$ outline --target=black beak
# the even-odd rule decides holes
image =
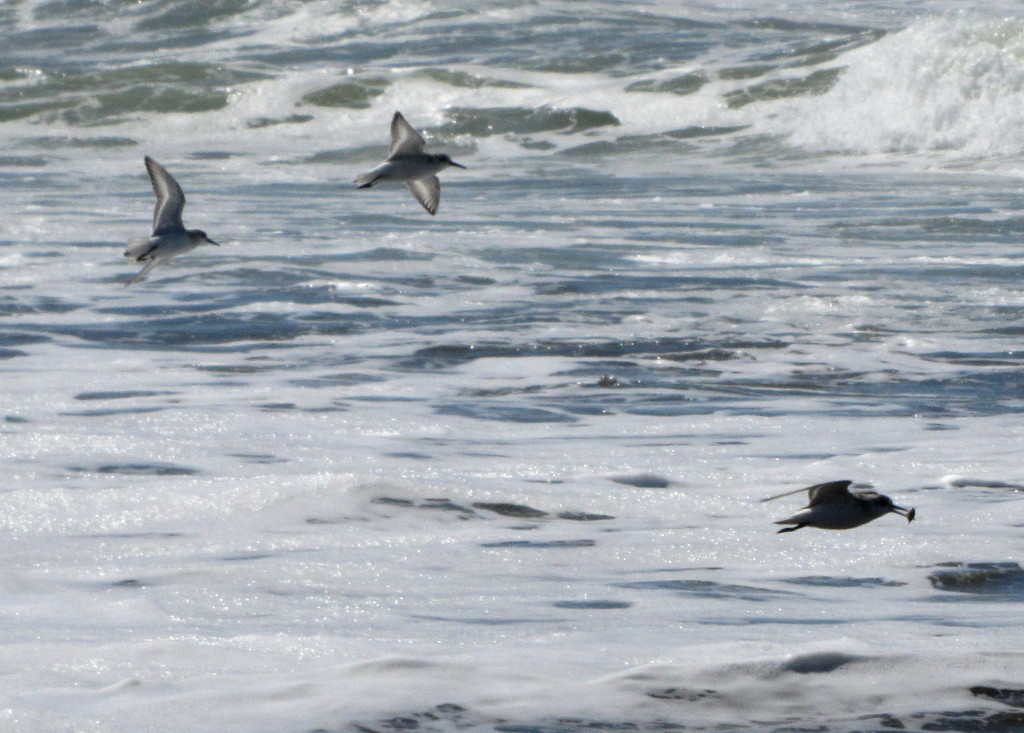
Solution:
[[[901,515],[907,518],[908,523],[913,521],[916,515],[916,512],[914,508],[907,509],[893,504],[892,510],[893,512]]]
[[[449,161],[450,166],[458,167],[462,169],[466,169],[466,166],[460,164],[453,161]]]

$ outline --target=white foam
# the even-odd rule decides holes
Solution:
[[[0,528],[6,541],[0,616],[0,730],[138,731],[161,725],[187,731],[334,730],[429,712],[448,702],[465,708],[465,729],[585,719],[604,726],[655,721],[695,725],[801,727],[877,714],[1001,709],[969,693],[971,685],[1019,686],[1024,660],[1005,643],[1019,628],[1019,596],[938,591],[928,579],[941,562],[1013,563],[1024,515],[1019,449],[1024,433],[1008,373],[1017,344],[1017,253],[1000,180],[969,184],[915,177],[913,193],[883,175],[792,180],[785,161],[765,158],[735,174],[718,156],[681,152],[610,168],[523,148],[499,136],[477,143],[486,167],[446,189],[443,213],[429,218],[409,199],[351,190],[344,151],[335,164],[292,164],[316,153],[387,147],[386,122],[396,104],[419,126],[443,123],[446,105],[601,107],[624,123],[581,136],[550,134],[557,147],[722,121],[806,139],[807,149],[842,150],[844,109],[871,104],[869,82],[897,69],[892,85],[920,95],[864,133],[876,152],[940,108],[965,79],[986,91],[958,124],[987,135],[982,117],[1015,82],[1013,58],[980,69],[963,58],[992,52],[980,21],[955,17],[953,29],[925,22],[839,59],[850,67],[829,96],[727,107],[720,96],[750,81],[717,79],[692,96],[623,91],[635,78],[522,72],[534,89],[462,89],[396,68],[392,87],[366,109],[310,108],[311,122],[248,129],[247,119],[290,115],[297,100],[348,72],[281,68],[276,79],[239,85],[224,111],[131,119],[101,130],[138,139],[138,148],[60,148],[38,178],[6,168],[19,193],[0,200],[2,329],[15,355],[2,360],[5,404],[0,413]],[[147,231],[153,200],[140,160],[145,151],[164,161],[190,193],[186,219],[226,244],[181,261],[138,289],[121,287],[123,241]],[[844,476],[872,486],[919,512],[914,524],[889,516],[851,532],[775,535],[771,522],[800,505],[764,506],[761,497]],[[308,44],[316,33],[348,33],[354,11],[329,3],[247,5],[268,22],[257,42]],[[253,336],[226,344],[164,343],[164,328],[252,320]],[[996,241],[961,241],[941,225],[970,200]],[[523,350],[524,355],[430,362],[426,348],[484,345]],[[906,57],[927,59],[930,44],[961,60],[933,70],[934,94],[916,81]],[[19,121],[3,128],[14,137],[87,133],[55,122]],[[935,397],[942,382],[998,403],[990,414]],[[648,340],[636,353],[576,356],[572,346]],[[259,319],[302,323],[289,340],[261,343]],[[479,408],[542,412],[538,421],[475,417]],[[901,151],[943,151],[936,130]],[[879,237],[846,237],[895,215],[911,224],[883,224]],[[330,301],[362,293],[391,301],[364,307]],[[434,12],[424,3],[401,3],[397,21]],[[359,256],[384,247],[416,256],[388,261]],[[924,388],[916,415],[901,389]],[[966,372],[994,378],[989,387],[959,381]],[[530,7],[494,9],[514,22]],[[724,353],[684,353],[706,342]],[[694,11],[729,18],[735,7]],[[517,165],[527,155],[551,169]],[[622,380],[599,387],[604,371]]]
[[[874,43],[849,52],[830,65],[844,68],[835,85],[822,96],[789,100],[778,105],[771,119],[762,120],[762,127],[786,134],[790,142],[813,150],[862,153],[905,153],[938,152],[972,157],[1011,156],[1024,153],[1024,22],[1008,18],[992,19],[964,14],[921,20]]]

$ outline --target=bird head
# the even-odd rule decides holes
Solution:
[[[882,513],[896,513],[907,518],[908,522],[913,521],[916,513],[913,508],[908,509],[894,504],[892,500],[887,496],[883,495],[878,495],[868,501],[877,508]]]
[[[209,239],[205,232],[197,229],[198,230],[189,230],[188,233],[191,240],[197,244],[208,244],[216,246],[220,244],[210,239]]]

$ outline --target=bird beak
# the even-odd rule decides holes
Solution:
[[[466,169],[466,166],[460,164],[453,161],[450,161],[450,166],[458,167],[462,169]]]
[[[893,504],[892,510],[893,512],[901,515],[907,518],[908,523],[913,521],[916,515],[916,512],[914,508],[907,509]]]
[[[209,244],[216,246],[220,246],[220,244],[214,241],[207,238],[205,241]]]

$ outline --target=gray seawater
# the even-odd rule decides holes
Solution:
[[[134,719],[105,697],[78,699],[69,689],[147,678],[121,635],[162,647],[179,699],[233,694],[232,683],[192,679],[182,637],[216,648],[240,637],[298,691],[307,669],[274,644],[316,638],[350,662],[404,652],[426,668],[434,644],[474,658],[465,634],[517,667],[516,647],[544,648],[602,670],[605,639],[615,671],[650,658],[674,629],[675,644],[779,641],[800,651],[773,670],[802,679],[836,672],[835,693],[866,707],[874,668],[845,678],[866,656],[804,648],[842,634],[868,645],[880,626],[895,647],[962,635],[964,669],[1019,632],[1020,414],[1024,407],[1022,158],[1024,119],[1007,110],[1024,78],[1024,27],[992,7],[952,15],[937,3],[780,4],[552,3],[101,2],[9,2],[0,7],[0,416],[11,607],[1,644],[40,671],[5,675],[3,714],[14,729],[143,729],[159,716],[184,729],[577,731],[606,729],[855,730],[1020,730],[1017,657],[950,693],[938,671],[918,689],[917,707],[773,709],[780,689],[765,687],[763,711],[749,710],[722,689],[676,684],[670,675],[617,679],[644,702],[616,717],[575,687],[592,715],[563,715],[555,705],[500,712],[446,695],[425,706],[366,693],[359,712],[282,714],[269,691],[229,721],[140,697]],[[890,518],[837,539],[814,536],[780,550],[757,497],[844,476],[925,506],[912,528]],[[402,187],[355,191],[350,179],[381,159],[395,108],[468,169],[443,172],[441,211],[430,218]],[[137,267],[120,257],[125,243],[148,233],[152,201],[142,155],[158,158],[186,189],[185,221],[224,245],[195,251],[125,289]],[[363,672],[408,696],[424,681],[394,661]],[[736,675],[747,651],[729,648],[721,663]],[[518,689],[514,674],[478,684]],[[342,500],[331,495],[331,481],[355,488]],[[464,559],[445,556],[448,532]],[[434,581],[440,566],[461,582]],[[60,608],[99,609],[70,618]]]

